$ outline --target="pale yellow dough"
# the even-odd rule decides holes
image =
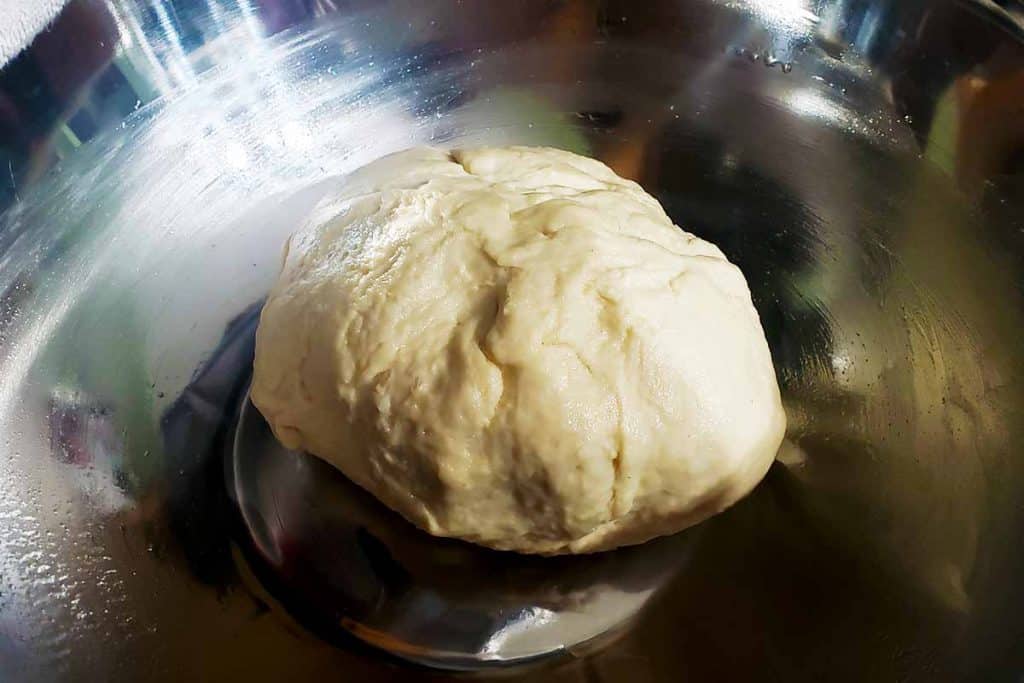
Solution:
[[[761,481],[784,436],[785,420],[771,357],[744,278],[716,247],[674,226],[655,199],[596,160],[549,148],[508,147],[459,150],[414,149],[383,158],[354,173],[291,239],[282,271],[264,307],[258,333],[252,399],[284,445],[319,455],[410,521],[434,534],[527,553],[583,553],[632,544],[688,527],[731,505]]]

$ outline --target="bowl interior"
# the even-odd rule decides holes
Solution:
[[[778,461],[755,494],[708,523],[673,585],[621,641],[586,661],[562,662],[546,673],[568,681],[590,666],[607,677],[754,676],[771,669],[779,678],[927,679],[1007,674],[1020,665],[1020,571],[1021,393],[1019,388],[1022,270],[1019,108],[1024,55],[1011,22],[972,3],[706,2],[488,3],[447,12],[445,3],[399,2],[310,18],[268,37],[279,15],[251,6],[200,5],[188,20],[201,29],[193,45],[179,42],[129,2],[120,11],[144,20],[121,38],[127,60],[145,45],[155,55],[148,78],[170,82],[163,95],[65,158],[6,210],[0,241],[0,427],[8,455],[0,460],[0,653],[30,680],[58,671],[69,677],[308,676],[345,669],[370,680],[395,674],[344,637],[328,644],[306,632],[248,565],[222,471],[220,425],[235,407],[225,395],[187,394],[198,371],[216,361],[230,324],[258,304],[276,276],[282,243],[318,199],[364,162],[412,145],[536,144],[556,146],[599,158],[658,197],[678,225],[718,244],[747,276],[772,349],[791,426]]]

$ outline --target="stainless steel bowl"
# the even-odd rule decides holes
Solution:
[[[259,557],[225,475],[226,431],[244,394],[244,371],[219,363],[275,277],[282,240],[314,202],[348,171],[387,152],[417,144],[544,143],[597,156],[659,197],[677,223],[719,244],[747,275],[776,360],[791,427],[777,464],[753,495],[698,529],[669,585],[615,641],[506,675],[549,680],[1018,680],[1024,669],[1024,487],[1022,360],[1024,245],[1024,38],[1016,3],[941,0],[530,0],[519,2],[280,0],[73,0],[52,28],[0,73],[0,148],[9,171],[0,182],[0,435],[0,673],[5,680],[300,680],[328,676],[357,680],[444,680],[444,675],[382,656],[304,607]]]

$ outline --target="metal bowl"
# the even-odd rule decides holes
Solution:
[[[0,183],[0,435],[0,670],[5,680],[301,680],[329,676],[358,680],[443,680],[446,675],[390,657],[348,635],[339,615],[317,609],[263,552],[229,467],[234,422],[245,391],[246,328],[276,274],[281,243],[308,209],[347,172],[383,154],[414,145],[547,144],[599,157],[658,196],[677,223],[718,244],[748,277],[776,362],[791,427],[776,465],[753,495],[688,535],[669,563],[671,580],[607,641],[503,673],[526,680],[1017,680],[1024,669],[1024,507],[1024,395],[1020,386],[1024,305],[1024,35],[1015,4],[943,0],[598,0],[517,2],[274,0],[73,0],[47,33],[0,73],[0,148],[9,171]]]

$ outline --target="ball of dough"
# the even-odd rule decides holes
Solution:
[[[727,507],[751,490],[768,470],[783,436],[785,420],[770,354],[744,278],[717,247],[675,227],[655,199],[596,160],[549,148],[508,147],[457,150],[413,149],[378,160],[348,177],[339,195],[323,204],[289,242],[282,271],[266,303],[258,330],[252,399],[284,445],[319,455],[400,514],[430,533],[527,553],[581,553],[608,549],[684,529]]]

